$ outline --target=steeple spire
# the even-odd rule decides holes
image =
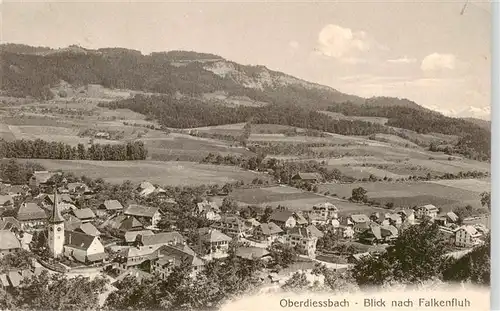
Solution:
[[[58,204],[57,188],[55,188],[54,191],[54,204],[53,209],[51,213],[51,215],[49,219],[49,222],[53,223],[57,223],[64,222],[64,219],[61,214],[59,209]]]

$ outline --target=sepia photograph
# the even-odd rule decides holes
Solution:
[[[0,310],[199,311],[301,310],[490,310],[491,149],[492,1],[457,0],[443,1],[279,1],[143,1],[2,1],[0,7]]]

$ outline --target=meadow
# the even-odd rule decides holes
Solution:
[[[70,160],[57,160],[37,159],[28,161],[39,163],[49,170],[60,170],[74,173],[79,176],[84,175],[91,178],[102,178],[107,181],[113,183],[121,183],[127,180],[137,183],[144,181],[166,186],[193,186],[205,184],[218,184],[222,185],[229,182],[242,181],[249,184],[254,178],[258,177],[265,180],[269,180],[270,176],[243,170],[236,167],[201,164],[189,162],[138,161],[128,161],[124,162],[112,161],[92,161]]]

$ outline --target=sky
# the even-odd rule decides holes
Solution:
[[[134,2],[35,2],[23,3],[4,0],[1,9],[1,41],[59,48],[75,44],[88,48],[121,47],[139,50],[145,54],[155,51],[184,50],[212,53],[242,64],[261,65],[310,81],[330,86],[342,92],[366,97],[377,96],[392,96],[411,99],[421,105],[450,115],[488,117],[490,102],[491,14],[489,2],[468,0],[413,1],[409,0],[292,2],[278,1],[227,2],[191,1],[138,3]]]

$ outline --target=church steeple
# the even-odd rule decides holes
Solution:
[[[64,218],[63,218],[59,209],[58,204],[57,187],[54,191],[54,205],[51,214],[49,218],[49,222],[52,223],[59,223],[64,222]]]

